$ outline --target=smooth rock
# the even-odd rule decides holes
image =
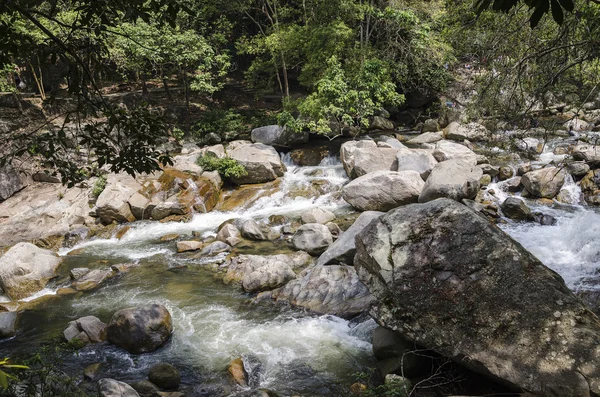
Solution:
[[[114,314],[107,328],[107,340],[111,343],[135,354],[150,352],[156,350],[165,344],[170,338],[173,331],[172,319],[170,313],[164,306],[156,304],[146,304],[146,305],[130,308],[120,310]]]
[[[30,243],[18,243],[8,250],[0,258],[0,285],[8,297],[13,300],[18,300],[29,296],[41,290],[45,287],[49,280],[57,276],[57,270],[62,261],[56,254],[48,250],[42,249]]]
[[[239,184],[251,184],[268,182],[274,180],[278,177],[282,176],[286,169],[281,160],[278,153],[273,147],[265,145],[261,143],[249,144],[234,145],[232,150],[231,143],[227,150],[227,154],[245,168],[248,174],[238,178],[232,178],[233,182]]]
[[[298,229],[292,238],[293,247],[299,250],[304,251],[312,255],[321,255],[333,242],[333,237],[327,226],[320,224],[313,223],[311,224],[304,224]]]
[[[396,156],[398,149],[393,148],[369,147],[363,148],[357,147],[353,154],[354,158],[353,177],[359,177],[371,172],[380,171],[395,171],[397,168],[397,161]]]
[[[173,365],[166,363],[159,363],[151,368],[149,372],[149,380],[158,387],[162,389],[169,390],[174,390],[178,388],[181,382],[181,376],[178,370]]]
[[[326,224],[332,221],[336,218],[335,214],[330,211],[323,209],[319,207],[314,207],[307,211],[302,214],[301,218],[303,223],[307,224],[308,223],[313,223]]]
[[[98,287],[103,283],[116,275],[112,270],[105,270],[95,269],[97,270],[92,270],[81,277],[72,283],[71,286],[78,291],[87,291],[92,290]]]
[[[555,167],[547,167],[537,170],[528,172],[522,176],[521,182],[525,189],[535,197],[546,198],[550,199],[556,196],[564,184],[566,172],[563,169]]]
[[[354,155],[356,150],[360,148],[376,148],[377,146],[375,142],[371,140],[362,140],[360,141],[348,141],[343,143],[340,148],[340,159],[347,174],[351,179],[356,177],[354,170]]]
[[[269,239],[267,237],[257,222],[252,219],[248,219],[242,223],[240,228],[241,234],[244,238],[251,240],[256,240],[260,241]]]
[[[397,171],[414,171],[418,172],[424,181],[428,178],[432,169],[438,162],[433,156],[430,151],[422,149],[402,149],[397,152]]]
[[[509,197],[501,204],[501,209],[504,215],[509,218],[516,220],[521,220],[525,221],[534,219],[530,209],[523,200],[517,197]]]
[[[449,141],[443,140],[438,142],[437,142],[434,150],[433,155],[438,162],[442,162],[450,160],[455,160],[459,159],[464,161],[471,165],[477,165],[477,155],[470,149],[463,145]]]
[[[356,208],[362,211],[370,210],[377,211],[387,211],[398,206],[416,202],[425,184],[417,171],[378,171],[367,174],[352,181],[343,187],[342,193],[343,199]]]
[[[203,256],[209,256],[219,254],[217,253],[227,252],[231,251],[232,247],[228,244],[224,242],[220,241],[215,241],[203,248],[200,254]]]
[[[442,161],[434,167],[421,192],[418,198],[418,202],[423,203],[442,197],[450,198],[454,200],[459,201],[465,198],[472,199],[476,196],[480,186],[480,180],[483,174],[480,168],[460,159]]]
[[[102,223],[109,224],[115,221],[120,223],[133,222],[136,218],[132,213],[129,204],[129,200],[142,186],[131,176],[122,172],[121,174],[109,174],[107,178],[106,187],[98,197],[96,204],[96,216],[101,219]]]
[[[104,378],[98,381],[98,385],[100,397],[140,397],[138,393],[130,386],[123,382],[108,378]]]
[[[0,312],[0,339],[15,336],[16,332],[17,312]]]
[[[204,245],[202,242],[196,241],[181,241],[177,242],[177,252],[181,253],[183,252],[194,251],[202,249]]]
[[[216,238],[219,241],[229,243],[230,239],[238,239],[241,237],[241,233],[237,227],[232,224],[225,224],[218,232]]]
[[[291,270],[295,277],[293,270],[306,266],[312,263],[312,257],[306,252],[299,251],[292,254],[264,255],[240,255],[232,258],[231,262],[227,268],[227,272],[223,280],[225,283],[236,282],[244,283],[248,286],[255,283],[258,278],[264,286],[268,286],[278,282],[277,280],[281,280],[280,275],[288,273],[287,269]],[[269,271],[263,270],[254,275],[260,268],[267,268]],[[272,280],[269,274],[270,270],[274,272]]]
[[[445,134],[447,139],[462,141],[466,140],[473,141],[477,141],[484,140],[488,137],[489,133],[487,129],[483,126],[479,124],[474,122],[464,125],[457,122],[452,122],[446,127]]]

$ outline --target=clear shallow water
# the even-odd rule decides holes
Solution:
[[[171,313],[175,329],[172,339],[166,346],[155,352],[136,356],[108,344],[92,345],[83,349],[76,355],[68,355],[65,362],[71,373],[80,376],[82,368],[96,362],[104,363],[100,375],[127,381],[145,380],[150,366],[162,361],[171,362],[182,371],[183,383],[193,390],[192,395],[220,396],[233,395],[240,389],[231,385],[226,370],[229,362],[238,357],[250,355],[261,361],[260,387],[271,389],[283,395],[337,395],[353,382],[353,374],[374,366],[369,335],[376,324],[372,320],[356,324],[334,316],[319,316],[287,307],[269,304],[254,305],[249,302],[251,297],[235,285],[224,285],[216,274],[204,268],[202,259],[193,259],[175,252],[176,241],[160,242],[159,237],[168,234],[213,233],[223,221],[234,218],[250,218],[261,220],[273,214],[296,216],[316,205],[342,214],[350,209],[340,197],[339,191],[347,179],[340,163],[334,159],[326,159],[319,167],[295,167],[290,164],[278,191],[254,201],[250,206],[235,211],[198,214],[188,223],[137,222],[121,240],[113,238],[88,241],[61,252],[64,258],[60,277],[46,289],[28,300],[42,296],[45,302],[20,316],[20,332],[16,338],[0,343],[0,350],[7,355],[34,353],[43,340],[59,340],[69,321],[88,315],[95,315],[107,323],[116,310],[152,302],[165,305]],[[69,284],[68,273],[73,267],[105,268],[121,262],[133,262],[137,265],[127,273],[109,281],[96,291],[61,297],[56,295],[57,288]],[[327,190],[318,197],[292,197],[291,191],[305,188],[320,179],[328,182]]]

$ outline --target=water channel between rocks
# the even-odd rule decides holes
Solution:
[[[61,253],[64,257],[60,278],[35,297],[46,295],[46,301],[21,315],[19,335],[0,344],[3,356],[36,352],[41,342],[60,337],[68,322],[83,316],[94,315],[107,323],[115,310],[151,302],[164,304],[172,314],[175,330],[171,343],[156,352],[137,356],[107,344],[91,345],[66,358],[66,366],[78,376],[86,365],[103,361],[101,376],[127,381],[144,379],[152,365],[162,361],[170,362],[181,370],[184,385],[192,390],[192,395],[205,396],[234,395],[242,390],[228,384],[226,369],[230,361],[243,355],[253,355],[263,363],[259,387],[269,388],[282,395],[327,396],[339,395],[352,383],[354,374],[374,367],[369,334],[375,326],[374,321],[352,322],[333,316],[320,316],[287,307],[264,303],[258,305],[249,303],[250,296],[234,285],[225,285],[206,265],[209,261],[176,253],[176,241],[164,242],[159,239],[168,234],[211,236],[223,221],[241,217],[264,221],[271,215],[298,216],[307,209],[319,206],[342,216],[353,211],[341,198],[340,189],[348,180],[339,161],[328,157],[318,167],[295,167],[286,160],[287,171],[279,187],[271,192],[258,192],[236,211],[198,214],[188,223],[137,222],[122,239],[90,240]],[[543,211],[556,217],[559,221],[554,227],[530,223],[508,223],[500,226],[547,265],[562,275],[572,289],[595,289],[596,269],[600,260],[600,213],[580,206],[565,206],[558,208],[543,207]],[[103,268],[123,262],[135,262],[138,266],[94,292],[60,298],[52,295],[58,288],[67,284],[69,270],[76,267]],[[288,251],[288,242],[280,241],[276,245],[261,242],[244,253],[269,254]]]

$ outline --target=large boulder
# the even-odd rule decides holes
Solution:
[[[339,262],[351,265],[355,254],[355,236],[361,231],[374,219],[379,217],[384,214],[384,212],[374,211],[366,211],[361,214],[349,228],[331,245],[327,249],[317,260],[317,266],[321,266]]]
[[[114,221],[122,223],[130,222],[136,219],[132,212],[128,201],[142,186],[131,176],[122,172],[121,174],[111,174],[107,176],[106,186],[96,201],[96,216],[105,224],[109,224]]]
[[[357,148],[354,152],[354,166],[353,171],[355,176],[359,177],[371,172],[380,171],[395,171],[397,168],[397,162],[396,155],[399,149],[386,147],[368,147],[366,148]]]
[[[463,160],[462,159],[444,161],[439,163],[434,167],[421,192],[418,198],[418,202],[427,202],[438,198],[445,197],[459,201],[466,198],[471,200],[476,196],[480,186],[479,182],[483,174],[481,169]]]
[[[440,130],[436,132],[426,132],[419,135],[406,141],[407,144],[416,145],[435,143],[443,139],[443,134]]]
[[[311,223],[300,226],[292,238],[292,243],[296,249],[307,252],[312,255],[321,255],[333,242],[333,237],[328,227],[324,225],[315,223]]]
[[[296,145],[308,142],[309,138],[308,132],[296,132],[291,129],[277,125],[270,125],[253,129],[251,132],[251,138],[253,142],[260,143],[272,146],[289,148]]]
[[[103,378],[98,381],[98,385],[99,393],[100,397],[140,397],[138,393],[129,385],[123,382],[108,378]]]
[[[430,151],[423,149],[409,149],[408,148],[397,151],[397,171],[416,171],[420,174],[422,179],[426,180],[435,166],[438,162],[433,156]]]
[[[41,290],[45,287],[49,280],[57,276],[57,270],[60,265],[62,260],[56,254],[51,251],[40,248],[32,244],[23,242],[17,244],[8,250],[5,254],[0,257],[0,286],[8,297],[13,300],[25,298]]]
[[[7,199],[22,188],[21,180],[18,174],[14,168],[11,165],[0,168],[0,202]]]
[[[597,342],[600,337],[600,320],[568,289],[560,276],[546,267],[535,257],[497,227],[465,206],[449,199],[441,199],[429,203],[410,205],[393,210],[372,223],[356,236],[357,253],[354,262],[361,280],[378,300],[371,313],[380,325],[398,332],[407,339],[450,358],[475,371],[516,387],[544,396],[587,397],[600,394],[600,347]]]
[[[554,198],[559,192],[565,181],[566,172],[562,168],[552,167],[548,167],[528,172],[522,176],[521,183],[529,193],[536,197],[545,198]]]
[[[360,281],[353,266],[332,265],[330,266],[316,266],[308,269],[299,277],[289,282],[281,288],[259,294],[256,300],[270,299],[287,302],[295,306],[302,307],[320,314],[331,314],[346,318],[353,317],[368,310],[374,300],[368,290]]]
[[[444,162],[442,161],[461,159],[472,165],[477,165],[477,155],[471,150],[465,146],[458,143],[453,142],[445,140],[441,141],[437,142],[434,150],[433,155],[438,162]]]
[[[446,128],[445,132],[447,139],[462,141],[467,140],[472,141],[476,141],[485,140],[488,136],[488,132],[486,128],[478,123],[472,122],[468,124],[464,125],[457,122],[451,122]]]
[[[589,145],[578,145],[571,149],[571,153],[574,159],[588,162],[593,163],[600,163],[600,146],[594,145]]]
[[[273,147],[260,143],[253,144],[237,144],[229,147],[227,152],[230,157],[235,160],[246,169],[247,175],[236,178],[232,178],[232,181],[238,184],[248,184],[269,182],[284,175],[285,167],[277,152]]]
[[[376,171],[360,177],[352,181],[343,187],[342,194],[344,199],[354,207],[362,211],[370,210],[377,211],[387,211],[398,206],[416,202],[425,184],[417,171]]]
[[[137,354],[155,351],[166,343],[170,338],[173,331],[173,326],[171,316],[169,312],[164,306],[157,304],[148,304],[146,305],[124,309],[115,313],[108,325],[107,330],[107,339],[110,343],[123,348],[131,353]]]
[[[340,148],[340,159],[347,174],[351,179],[356,177],[354,170],[354,156],[357,149],[364,148],[376,148],[377,144],[371,140],[362,140],[358,141],[348,141],[342,144]]]

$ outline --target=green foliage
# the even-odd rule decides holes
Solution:
[[[16,366],[12,367],[25,369],[20,374],[18,383],[14,382],[9,383],[7,388],[0,390],[0,397],[18,397],[29,396],[62,397],[66,396],[73,397],[86,397],[85,393],[77,387],[77,380],[69,376],[65,373],[61,371],[62,361],[61,357],[70,348],[64,344],[42,347],[38,353],[24,361],[25,366]]]
[[[296,105],[299,116],[292,123],[288,115],[282,115],[282,121],[286,122],[289,128],[297,129],[307,129],[314,132],[328,134],[332,132],[339,133],[344,126],[368,127],[369,117],[386,105],[399,106],[404,100],[404,96],[397,93],[395,84],[391,81],[389,68],[384,62],[377,59],[368,59],[361,63],[348,67],[352,72],[346,72],[335,55],[328,60],[328,68],[324,77],[317,82],[315,91],[306,98],[300,101]],[[333,125],[338,131],[332,130]]]
[[[234,159],[228,157],[222,158],[218,158],[214,156],[207,155],[201,156],[197,159],[197,164],[207,171],[217,171],[221,177],[228,179],[239,178],[247,175],[246,169]]]
[[[95,197],[99,197],[99,196],[104,190],[106,186],[107,182],[106,176],[102,175],[100,176],[99,176],[94,185],[92,189],[92,195]]]
[[[215,133],[220,135],[226,132],[230,132],[234,131],[239,132],[246,131],[248,126],[242,115],[232,110],[212,109],[202,115],[201,119],[194,124],[191,131],[198,136],[201,137],[209,133]]]
[[[13,73],[15,66],[14,64],[7,64],[0,68],[0,92],[12,92],[16,91],[15,86],[13,79],[14,78]]]
[[[0,360],[0,387],[7,390],[9,385],[8,382],[9,379],[13,380],[18,381],[18,378],[11,374],[4,371],[4,370],[17,369],[28,369],[29,367],[22,365],[10,364],[8,358]]]
[[[559,25],[563,23],[564,19],[564,14],[563,9],[568,12],[573,12],[574,8],[574,0],[525,0],[523,1],[529,8],[534,10],[529,19],[531,28],[535,28],[545,14],[549,13],[551,9],[553,20]],[[519,0],[477,0],[478,12],[480,13],[487,9],[491,8],[495,11],[502,11],[507,13],[512,9],[518,6],[520,2]]]
[[[185,136],[185,132],[179,128],[175,127],[172,130],[172,135],[175,139],[180,140]]]
[[[388,383],[375,386],[371,382],[371,375],[366,372],[355,373],[354,376],[357,382],[366,386],[366,389],[361,392],[360,397],[409,397],[413,391],[413,385],[407,378],[400,378]]]

